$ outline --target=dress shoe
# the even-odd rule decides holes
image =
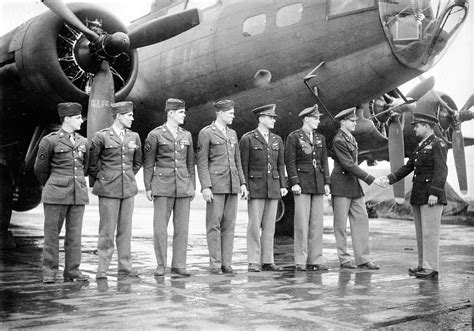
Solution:
[[[106,273],[100,272],[99,271],[96,275],[96,280],[107,279],[107,277]]]
[[[354,269],[356,268],[354,264],[350,261],[346,261],[348,262],[341,263],[340,266],[341,269]]]
[[[259,264],[255,263],[249,263],[248,267],[248,271],[251,272],[259,272],[261,271],[260,268]]]
[[[221,269],[224,274],[235,274],[235,273],[232,268],[231,266],[222,266]]]
[[[429,278],[438,279],[438,271],[436,271],[428,269],[423,269],[420,271],[415,272],[415,276],[418,278]]]
[[[172,273],[179,275],[183,277],[189,277],[191,276],[190,272],[189,274],[185,268],[176,268],[172,267],[171,270]]]
[[[328,269],[328,267],[326,265],[322,264],[308,264],[307,267],[308,270],[317,271],[327,271]]]
[[[55,283],[56,279],[55,281],[55,276],[53,275],[49,275],[47,276],[43,276],[42,282],[45,283]]]
[[[265,271],[282,271],[283,269],[282,267],[275,265],[277,264],[271,263],[273,264],[263,264],[262,266],[262,270]]]
[[[380,267],[374,263],[370,261],[368,262],[357,266],[360,267],[358,268],[372,270],[376,270],[380,269]]]
[[[80,272],[74,272],[76,273],[64,274],[64,280],[65,282],[70,281],[88,281],[90,277],[87,275],[85,275]]]
[[[162,266],[157,266],[157,267],[154,272],[154,276],[164,276],[165,274],[165,268]]]
[[[415,268],[409,268],[408,270],[408,274],[411,276],[415,276],[415,273],[418,272],[422,271],[423,270],[422,266],[418,266]]]
[[[305,271],[307,270],[305,265],[301,264],[297,264],[296,267],[296,271]]]
[[[118,272],[118,276],[122,277],[139,278],[139,273],[137,271],[133,270],[129,271],[120,271]]]
[[[222,274],[222,273],[221,269],[217,268],[211,268],[210,271],[211,274],[218,274],[216,275]]]

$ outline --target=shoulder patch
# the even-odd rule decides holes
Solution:
[[[144,150],[146,153],[151,151],[151,149],[152,147],[150,142],[148,141],[146,141],[145,145]]]

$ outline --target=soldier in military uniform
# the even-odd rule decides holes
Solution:
[[[240,143],[240,147],[242,167],[249,191],[248,210],[249,221],[247,229],[247,240],[248,270],[252,272],[267,271],[281,271],[283,268],[274,264],[273,248],[276,216],[279,199],[287,194],[284,161],[284,150],[282,138],[270,131],[274,126],[276,120],[275,103],[254,109],[253,113],[258,117],[258,127],[242,136]]]
[[[89,171],[90,185],[94,187],[92,193],[99,196],[99,211],[100,217],[98,247],[99,264],[96,279],[107,279],[107,273],[114,251],[114,235],[117,230],[116,238],[118,255],[118,272],[119,276],[139,277],[137,273],[132,269],[131,256],[131,241],[132,219],[134,204],[134,197],[138,192],[135,176],[142,164],[142,154],[140,138],[137,133],[129,130],[133,121],[133,104],[129,101],[125,101],[111,104],[111,108],[114,119],[114,123],[111,127],[98,131],[91,142]]]
[[[305,109],[299,113],[299,117],[303,119],[303,126],[288,135],[285,148],[285,160],[290,187],[294,195],[295,206],[294,223],[294,254],[296,269],[298,271],[312,270],[321,271],[328,270],[327,266],[323,264],[322,246],[323,240],[323,195],[330,195],[330,180],[326,145],[324,136],[315,131],[319,125],[319,119],[322,114],[318,111],[318,104]]]
[[[354,107],[342,111],[335,116],[335,119],[340,121],[340,128],[333,140],[334,166],[331,176],[331,182],[332,198],[334,218],[334,228],[337,250],[341,268],[355,269],[355,267],[347,250],[347,237],[346,230],[348,216],[350,222],[352,241],[356,265],[360,268],[374,270],[379,269],[379,266],[370,261],[369,250],[369,230],[368,217],[365,204],[364,193],[359,182],[359,179],[370,185],[374,182],[375,178],[359,167],[358,162],[358,145],[352,133],[355,130],[357,118]]]
[[[447,145],[443,140],[435,136],[434,129],[438,122],[437,118],[425,113],[415,113],[411,124],[414,125],[415,134],[421,141],[405,165],[401,167],[393,173],[388,175],[388,182],[392,184],[402,179],[413,171],[413,184],[410,202],[414,218],[418,251],[418,267],[409,269],[409,274],[421,278],[438,277],[439,267],[439,246],[441,217],[443,208],[447,203],[445,192],[445,186],[448,170],[446,162],[447,156]]]
[[[157,265],[154,275],[161,276],[165,274],[167,262],[167,228],[171,212],[173,212],[173,257],[171,267],[171,272],[183,276],[191,276],[186,270],[186,260],[190,207],[190,203],[195,193],[195,165],[193,144],[191,133],[178,126],[183,124],[186,116],[185,111],[185,101],[178,99],[170,98],[166,101],[165,110],[167,114],[167,120],[165,124],[156,128],[149,133],[145,143],[144,170],[144,180],[147,199],[154,202],[154,246]]]
[[[34,171],[40,183],[44,186],[42,196],[45,217],[44,226],[43,269],[43,283],[55,283],[59,261],[59,235],[65,219],[66,223],[65,252],[65,266],[63,274],[65,281],[72,280],[84,281],[90,279],[79,270],[81,258],[81,241],[83,217],[85,205],[89,203],[87,186],[85,178],[89,156],[87,139],[74,132],[79,130],[83,121],[81,113],[83,107],[77,103],[59,103],[58,108],[59,117],[62,123],[61,129],[46,136],[40,142],[36,161],[34,167]]]
[[[244,175],[242,169],[238,141],[236,132],[228,127],[232,122],[234,117],[234,103],[231,99],[214,102],[213,106],[216,113],[216,121],[201,130],[198,137],[198,149],[197,168],[202,190],[203,199],[207,202],[206,211],[206,231],[210,260],[210,271],[215,274],[224,273],[234,274],[231,266],[233,249],[234,235],[237,211],[237,201],[239,192],[242,198],[246,198],[248,194]]]

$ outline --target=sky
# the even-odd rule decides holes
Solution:
[[[433,76],[436,82],[435,89],[446,93],[451,96],[459,108],[463,106],[469,96],[474,93],[474,12],[473,3],[471,3],[471,11],[464,26],[440,62],[432,69],[423,75],[426,77]],[[23,22],[47,10],[40,0],[0,0],[0,36],[13,29]],[[152,0],[93,0],[92,2],[109,10],[113,13],[127,25],[133,20],[142,16],[149,12]],[[474,176],[469,175],[474,169],[474,146],[466,148],[466,154],[468,166],[468,173],[471,190],[474,192]],[[474,120],[462,124],[462,129],[464,136],[474,137]],[[416,84],[420,82],[418,78],[399,87],[402,92],[407,92]],[[448,179],[454,189],[458,190],[454,171],[451,171]],[[450,169],[454,169],[451,152],[448,162]],[[190,0],[202,3],[208,1],[212,2],[215,0]],[[474,201],[474,194],[470,192],[469,197]],[[78,2],[76,1],[66,0],[63,2]]]

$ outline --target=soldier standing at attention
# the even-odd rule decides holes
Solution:
[[[421,140],[416,149],[406,164],[388,176],[388,182],[392,184],[402,179],[414,170],[413,185],[410,202],[414,218],[418,251],[418,267],[409,269],[409,274],[421,278],[438,278],[439,266],[439,251],[440,227],[443,205],[447,205],[445,186],[448,170],[446,162],[447,156],[447,146],[445,142],[434,135],[434,128],[438,123],[437,118],[427,114],[415,113],[411,124],[414,125],[415,135]]]
[[[247,133],[241,138],[240,147],[242,166],[249,192],[248,209],[249,222],[247,229],[247,240],[248,270],[252,272],[269,271],[281,271],[282,268],[274,264],[273,248],[276,216],[279,199],[287,194],[285,174],[283,142],[281,138],[270,131],[274,126],[276,120],[275,103],[254,109],[253,113],[258,117],[258,127],[254,130]]]
[[[328,270],[327,266],[323,264],[322,250],[323,246],[323,213],[324,195],[330,195],[330,181],[327,152],[324,136],[315,131],[319,125],[319,119],[322,114],[318,111],[318,104],[305,109],[299,113],[299,117],[303,119],[303,127],[289,134],[287,138],[285,149],[285,161],[287,169],[290,187],[294,195],[295,206],[294,223],[294,250],[295,266],[297,271],[303,271],[307,270],[322,271]]]
[[[355,130],[357,118],[354,107],[340,112],[334,118],[340,121],[340,128],[333,140],[334,162],[334,167],[331,176],[332,201],[333,205],[334,221],[334,230],[338,255],[341,268],[355,269],[355,265],[352,263],[350,254],[347,251],[347,236],[346,232],[347,224],[347,219],[349,216],[351,231],[352,241],[355,258],[355,262],[358,267],[372,270],[379,269],[379,266],[369,260],[369,230],[368,217],[365,204],[364,193],[359,183],[359,179],[370,185],[374,182],[375,178],[360,168],[358,164],[358,145],[352,133]]]
[[[81,113],[83,107],[77,103],[61,103],[57,105],[61,124],[61,129],[46,136],[40,142],[36,161],[34,167],[34,171],[39,181],[43,185],[42,198],[45,218],[44,227],[43,264],[43,283],[55,283],[59,262],[59,236],[65,219],[66,224],[64,281],[74,280],[83,281],[89,280],[89,276],[82,274],[79,268],[81,260],[81,244],[82,226],[85,204],[89,204],[87,184],[84,177],[87,173],[87,166],[89,155],[87,139],[74,132],[79,130],[83,121]]]
[[[186,271],[186,256],[187,252],[190,205],[195,193],[195,169],[194,150],[191,133],[178,126],[183,124],[186,116],[185,111],[185,101],[178,99],[170,98],[166,101],[165,110],[167,114],[167,120],[165,124],[156,128],[149,133],[145,143],[144,170],[144,180],[147,199],[154,202],[154,245],[157,267],[154,273],[155,276],[164,276],[167,263],[167,228],[171,213],[173,211],[173,257],[170,272],[187,277],[191,275]]]
[[[201,130],[198,137],[198,149],[197,168],[202,190],[203,197],[206,202],[206,233],[210,259],[210,272],[214,274],[224,273],[233,274],[234,272],[231,266],[233,250],[234,235],[236,220],[238,195],[240,191],[241,198],[247,198],[248,194],[244,175],[242,169],[238,141],[236,132],[228,127],[234,119],[234,102],[230,100],[222,100],[214,103],[213,107],[216,113],[216,121]]]
[[[91,142],[89,176],[90,174],[90,185],[94,187],[92,193],[99,196],[99,212],[100,216],[98,246],[99,264],[96,279],[106,279],[108,270],[114,251],[114,235],[117,230],[116,238],[118,255],[118,276],[138,277],[138,273],[132,269],[131,256],[131,243],[132,217],[134,205],[134,197],[138,192],[135,176],[142,164],[142,156],[141,143],[138,134],[129,130],[133,121],[133,104],[129,101],[110,104],[114,120],[113,126],[97,132]]]

